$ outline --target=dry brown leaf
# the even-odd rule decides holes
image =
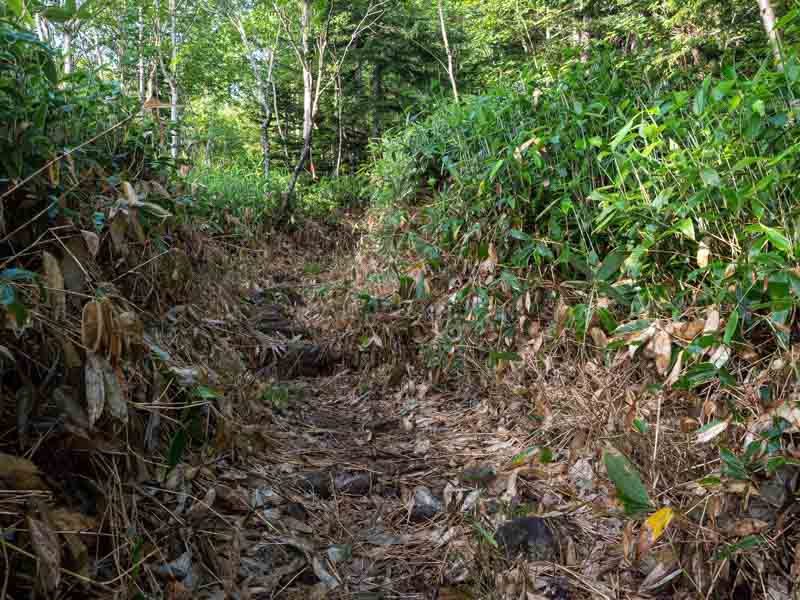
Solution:
[[[29,460],[7,454],[0,453],[0,484],[3,488],[18,491],[27,490],[48,491],[49,489],[41,477],[41,474],[37,466]]]
[[[99,251],[100,241],[99,237],[96,233],[82,229],[81,233],[87,248],[91,256],[94,258],[98,255]]]
[[[601,349],[605,349],[608,345],[608,339],[604,331],[598,327],[592,327],[589,332],[592,339],[596,347]]]
[[[101,349],[111,349],[112,343],[112,339],[116,331],[116,326],[112,302],[108,297],[104,297],[99,302],[103,317],[103,325]]]
[[[66,315],[66,297],[64,291],[64,276],[59,259],[47,251],[42,252],[45,279],[45,283],[53,312],[53,316],[55,320],[62,320]]]
[[[128,422],[128,408],[122,383],[124,379],[122,372],[118,369],[115,370],[107,361],[103,361],[103,372],[105,387],[106,399],[106,403],[112,416],[118,419],[124,423]]]
[[[760,533],[769,527],[769,523],[758,519],[750,518],[748,519],[744,519],[732,525],[726,532],[737,537],[743,537]]]
[[[706,443],[714,439],[726,431],[730,423],[730,419],[727,419],[706,427],[696,435],[695,444],[701,444]]]
[[[537,137],[533,137],[528,140],[517,147],[514,151],[514,158],[518,161],[522,161],[524,153],[532,146],[540,144],[540,139]]]
[[[482,262],[479,267],[479,273],[482,278],[486,278],[494,274],[498,262],[498,258],[494,244],[492,242],[489,246],[487,259]]]
[[[696,319],[692,321],[677,323],[673,333],[675,336],[685,341],[690,341],[702,333],[705,326],[705,319]]]
[[[124,257],[128,255],[129,251],[127,240],[128,221],[123,214],[119,214],[114,217],[109,227],[109,230],[114,248],[117,253]]]
[[[61,533],[78,533],[95,531],[97,528],[97,522],[95,518],[78,512],[74,512],[64,508],[59,508],[51,511],[48,515],[50,522],[55,530]]]
[[[86,360],[85,367],[85,393],[89,423],[89,427],[92,428],[102,414],[106,403],[106,378],[104,372],[104,360],[98,355],[94,353],[89,353]]]
[[[61,546],[58,536],[46,522],[29,517],[27,519],[32,545],[39,562],[38,567],[39,581],[42,589],[48,593],[52,592],[59,586],[61,574]]]
[[[85,265],[91,263],[91,257],[87,251],[84,242],[76,236],[66,241],[65,245],[66,249],[61,265],[64,279],[64,289],[74,292],[81,292],[85,291],[87,283],[88,273]]]
[[[677,354],[677,358],[674,365],[665,381],[665,386],[673,386],[677,382],[681,375],[683,367],[684,354],[682,350]]]
[[[89,352],[98,352],[102,343],[104,327],[103,316],[103,312],[99,303],[95,301],[90,301],[83,307],[81,334],[83,344]]]
[[[707,244],[703,241],[701,241],[698,248],[697,257],[697,263],[700,268],[704,268],[708,266],[709,262],[710,254],[710,250]]]
[[[555,310],[556,330],[556,337],[559,337],[564,330],[569,314],[569,307],[562,297],[560,297]]]
[[[703,334],[710,334],[715,333],[719,330],[720,324],[720,315],[718,307],[716,305],[712,305],[708,309],[703,330]]]
[[[128,203],[136,207],[139,203],[139,199],[134,187],[127,181],[122,181],[122,187],[125,198]]]
[[[663,376],[667,373],[671,360],[671,351],[672,343],[670,335],[665,331],[662,330],[655,334],[653,341],[653,351],[655,355],[656,366],[658,374]]]

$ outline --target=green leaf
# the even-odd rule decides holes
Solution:
[[[475,528],[489,544],[496,548],[498,547],[498,543],[495,538],[494,535],[489,532],[478,523],[472,523]]]
[[[604,454],[604,462],[609,478],[616,488],[617,496],[622,503],[626,513],[630,515],[648,511],[652,508],[648,494],[635,467],[621,454],[607,450]]]
[[[7,0],[7,5],[10,11],[17,17],[21,17],[23,10],[23,0]]]
[[[494,178],[505,163],[505,159],[499,159],[494,165],[489,175],[489,180],[493,180]]]
[[[218,399],[222,397],[222,395],[220,392],[210,388],[206,386],[200,386],[196,388],[195,392],[198,397],[205,399]]]
[[[704,88],[701,87],[698,91],[695,97],[693,105],[693,111],[696,116],[700,116],[704,112],[706,103],[705,92]]]
[[[721,187],[721,179],[718,172],[716,170],[709,168],[705,168],[701,170],[700,175],[703,182],[707,187]]]
[[[507,270],[503,270],[500,277],[500,280],[506,283],[513,290],[519,292],[522,288],[521,284],[518,278],[511,271]]]
[[[607,256],[596,273],[596,278],[602,281],[606,281],[616,274],[620,267],[627,258],[627,254],[619,250],[615,250]]]
[[[187,440],[186,432],[184,428],[180,428],[173,436],[170,445],[168,453],[168,464],[170,468],[175,467],[181,461],[185,448]]]
[[[719,373],[717,368],[711,363],[707,362],[705,363],[701,363],[690,368],[687,372],[685,376],[681,378],[681,383],[690,389],[706,384],[717,379]]]
[[[626,137],[630,132],[633,126],[636,117],[629,120],[614,136],[610,143],[611,150],[615,150],[619,144],[623,142]]]
[[[739,313],[738,309],[732,312],[726,325],[724,333],[723,341],[725,345],[730,345],[733,338],[736,333],[739,321]]]
[[[517,240],[531,242],[529,241],[533,241],[533,237],[526,233],[522,231],[515,229],[509,230],[509,236]]]
[[[773,245],[780,250],[788,254],[792,254],[792,245],[789,239],[782,233],[776,229],[762,225],[761,224],[761,229]]]
[[[76,14],[77,18],[82,20],[86,20],[91,18],[93,14],[92,12],[94,7],[94,0],[84,0],[83,4],[78,9]]]
[[[69,21],[73,17],[72,13],[60,7],[49,7],[41,12],[44,17],[53,22],[59,23],[63,23]]]
[[[613,336],[615,337],[646,330],[652,323],[652,320],[642,319],[625,324],[617,328],[613,332]]]
[[[695,239],[695,231],[693,221],[691,218],[686,218],[678,223],[677,228],[683,235],[690,239],[694,241]]]
[[[720,457],[723,463],[723,475],[739,480],[749,480],[749,477],[745,463],[731,451],[728,449],[722,448],[720,451]]]
[[[766,112],[764,100],[756,100],[752,105],[752,110],[757,114],[764,117]]]

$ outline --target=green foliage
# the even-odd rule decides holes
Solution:
[[[610,479],[615,486],[618,498],[623,505],[625,512],[630,515],[644,512],[653,509],[646,489],[641,481],[640,477],[634,466],[622,455],[608,450],[604,455],[604,462]]]
[[[496,329],[513,337],[516,301],[532,289],[532,274],[574,281],[581,289],[613,299],[625,318],[645,313],[678,314],[697,303],[720,304],[737,315],[728,321],[725,339],[734,344],[745,330],[752,337],[771,336],[778,345],[786,348],[793,311],[800,300],[800,282],[794,270],[799,237],[797,204],[800,137],[796,97],[800,94],[800,59],[788,51],[784,73],[771,68],[769,61],[724,67],[719,76],[708,75],[700,85],[680,73],[655,72],[648,53],[633,55],[596,47],[588,64],[572,59],[558,67],[533,69],[516,85],[493,88],[480,96],[466,97],[461,104],[443,103],[422,119],[383,141],[375,163],[373,204],[383,219],[383,244],[412,251],[425,259],[432,273],[451,268],[453,261],[475,264],[486,259],[488,245],[496,247],[499,278],[496,284],[461,289],[449,304],[469,316],[469,327],[481,331],[490,320]],[[697,257],[701,242],[711,248],[708,264],[698,264]],[[407,227],[410,205],[417,205],[415,228]],[[503,311],[487,309],[491,306],[506,306]]]

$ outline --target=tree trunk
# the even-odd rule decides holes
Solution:
[[[776,27],[776,16],[771,4],[770,0],[758,0],[758,3],[763,26],[767,36],[775,58],[776,64],[779,70],[783,70],[783,61],[781,49],[781,42],[779,33]]]
[[[144,24],[143,7],[140,6],[138,13],[138,88],[140,101],[142,104],[146,100],[145,93],[145,72],[144,49]]]
[[[65,75],[71,74],[73,70],[72,43],[73,39],[73,34],[69,26],[66,26],[64,30],[63,39],[64,70]]]
[[[173,160],[177,160],[180,146],[179,129],[179,94],[177,78],[177,49],[178,37],[176,21],[177,19],[177,13],[176,0],[170,0],[169,2],[171,37],[171,59],[169,83],[171,95],[170,98],[170,110],[171,142],[170,153]]]
[[[455,78],[453,54],[450,47],[445,22],[443,4],[443,0],[438,0],[438,11],[442,37],[448,60],[448,74],[450,81],[454,98],[459,103],[459,97],[456,80]]]
[[[381,112],[383,96],[383,75],[384,65],[381,63],[377,63],[374,68],[372,78],[372,95],[371,102],[374,106],[373,113],[371,137],[378,138],[381,133],[382,125]]]
[[[301,42],[303,81],[303,148],[298,162],[295,168],[287,193],[287,198],[291,200],[300,174],[311,152],[311,148],[313,125],[313,87],[314,83],[309,58],[310,51],[309,46],[309,33],[311,17],[311,0],[302,0],[301,27]]]
[[[337,72],[336,79],[336,86],[335,90],[336,96],[337,118],[337,138],[335,166],[334,176],[338,178],[340,176],[342,160],[344,135],[343,130],[343,109],[342,105],[343,101],[343,94],[341,74]]]

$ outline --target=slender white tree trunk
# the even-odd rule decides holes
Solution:
[[[72,48],[73,34],[68,24],[64,29],[63,40],[64,68],[64,72],[67,76],[73,72],[73,65]]]
[[[179,92],[177,78],[177,61],[178,39],[177,27],[176,23],[177,19],[177,13],[176,0],[170,0],[169,2],[171,37],[171,59],[169,83],[171,95],[170,98],[170,123],[172,131],[171,134],[171,156],[175,161],[178,157],[180,145],[179,128]]]
[[[301,34],[301,65],[303,73],[303,145],[299,161],[295,167],[286,196],[287,200],[291,198],[300,174],[311,152],[311,144],[313,129],[314,89],[314,80],[311,68],[309,40],[309,32],[311,20],[311,0],[302,0],[302,9],[300,22]]]
[[[779,33],[776,27],[776,16],[771,4],[770,0],[758,0],[759,8],[763,25],[773,52],[778,69],[782,71],[783,65],[783,61],[781,49],[781,42]]]
[[[443,0],[438,0],[438,12],[440,23],[442,37],[448,60],[448,74],[450,81],[454,98],[459,103],[459,97],[455,75],[454,66],[453,54],[450,46],[445,23],[443,4]]]
[[[145,101],[145,71],[144,48],[144,22],[143,7],[140,6],[138,13],[138,91],[141,104]]]

